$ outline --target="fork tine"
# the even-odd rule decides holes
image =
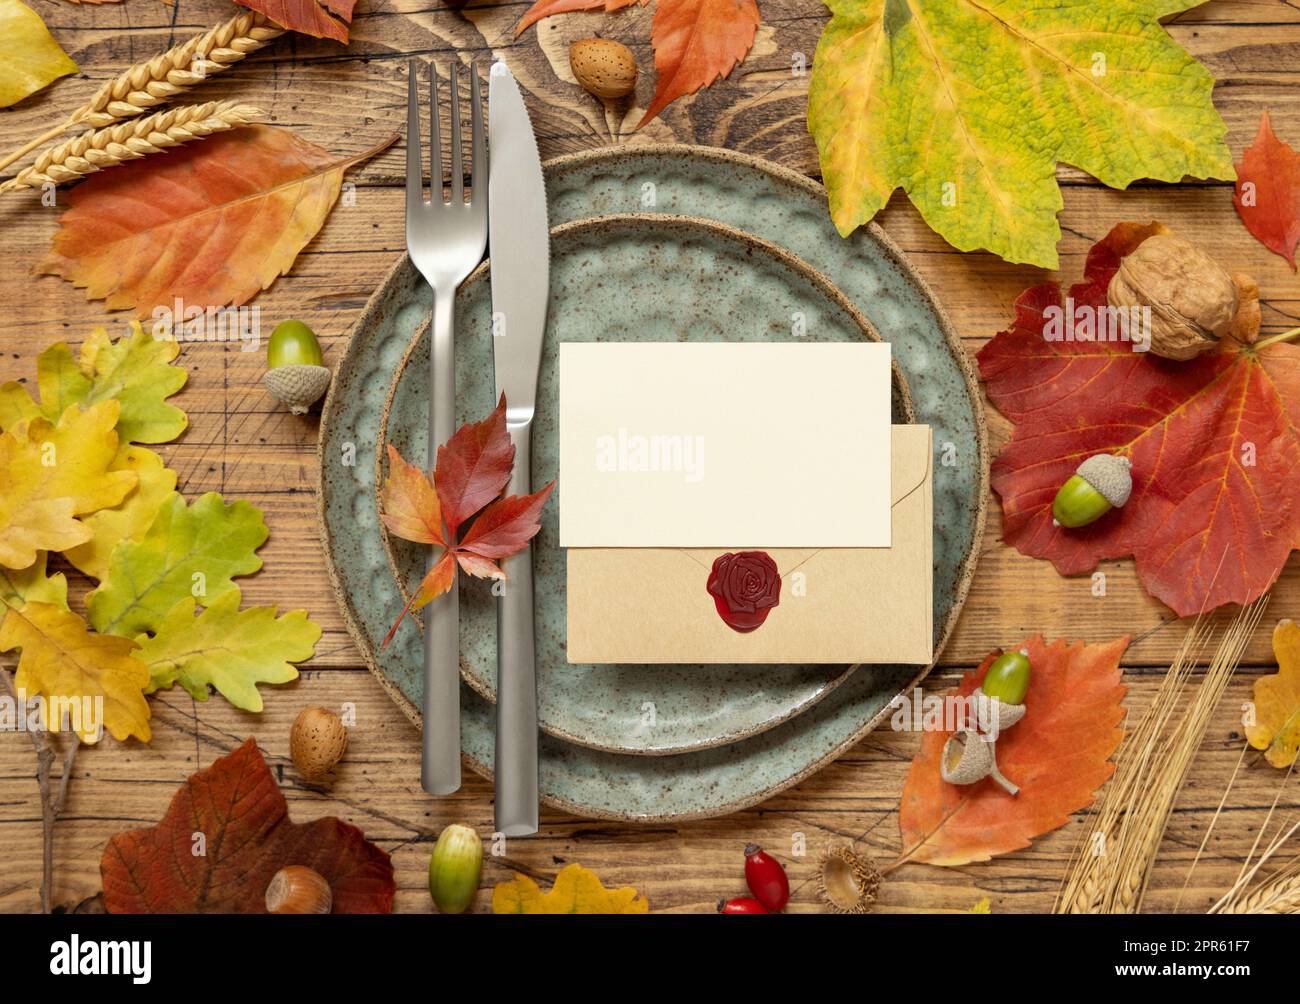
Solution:
[[[451,119],[450,198],[452,205],[462,205],[464,200],[463,187],[464,164],[462,150],[460,103],[458,88],[458,60],[453,60],[450,67]]]
[[[481,102],[481,89],[477,63],[472,61],[470,68],[471,84],[470,88],[471,104],[471,169],[470,173],[471,203],[486,204],[487,182],[487,170],[486,147]]]
[[[406,193],[408,210],[414,207],[417,202],[423,204],[423,180],[421,164],[421,138],[419,118],[419,105],[417,85],[419,63],[414,59],[410,59],[408,71],[408,105],[406,151]]]
[[[430,118],[431,140],[430,158],[431,202],[435,206],[443,203],[443,176],[438,103],[439,86],[437,66],[434,62],[430,69]]]

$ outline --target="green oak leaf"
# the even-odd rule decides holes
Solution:
[[[156,633],[175,604],[190,596],[208,604],[235,587],[231,579],[257,571],[263,562],[255,553],[269,535],[259,509],[242,500],[227,505],[218,492],[208,492],[188,507],[178,493],[163,502],[153,523],[141,540],[125,539],[117,544],[109,559],[108,570],[100,585],[88,595],[87,610],[94,630],[133,638],[141,632]]]
[[[817,144],[833,220],[842,237],[873,218],[900,186],[932,228],[959,250],[985,248],[1010,261],[1056,268],[1060,230],[1055,216],[1063,204],[1055,176],[1058,160],[1077,166],[1110,187],[1123,188],[1136,179],[1235,178],[1231,155],[1224,141],[1226,127],[1210,100],[1214,78],[1170,38],[1158,18],[1198,5],[1199,0],[828,0],[832,15],[817,48],[810,87],[808,122]]]
[[[39,551],[35,562],[23,570],[14,570],[0,566],[0,601],[20,607],[29,602],[46,603],[68,611],[66,576],[62,573],[46,576],[47,552]],[[0,607],[0,620],[5,612]]]
[[[180,350],[175,339],[156,339],[135,321],[130,334],[113,341],[104,328],[95,329],[83,343],[77,360],[66,342],[55,343],[39,354],[37,363],[40,404],[35,403],[21,384],[12,381],[0,386],[0,430],[6,430],[17,422],[40,414],[54,422],[71,403],[88,407],[113,397],[122,405],[116,430],[122,443],[161,443],[175,439],[189,424],[185,412],[165,401],[187,382],[186,370],[171,364]]]
[[[178,683],[197,700],[207,700],[210,684],[235,707],[259,713],[263,706],[257,683],[284,684],[299,676],[293,664],[311,658],[322,631],[301,609],[277,617],[276,607],[254,607],[240,611],[241,592],[234,587],[218,597],[196,617],[196,601],[191,596],[181,600],[169,611],[152,638],[141,635],[135,656],[148,665],[152,679],[147,694]]]

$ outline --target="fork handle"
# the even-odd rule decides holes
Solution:
[[[502,562],[508,577],[498,603],[497,725],[495,751],[495,830],[510,837],[537,833],[539,816],[538,741],[532,544],[523,551]],[[531,423],[525,423],[509,429],[515,448],[514,466],[507,495],[524,495],[531,491]]]
[[[459,664],[458,570],[448,593],[433,600],[425,607],[422,788],[432,795],[444,795],[457,791],[461,784]],[[435,290],[430,336],[428,467],[435,467],[437,447],[451,438],[455,431],[454,287],[449,290]],[[439,555],[431,547],[429,568]]]

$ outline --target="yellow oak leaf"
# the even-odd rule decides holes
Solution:
[[[631,887],[607,889],[595,873],[578,864],[569,864],[559,872],[551,889],[545,893],[529,877],[516,873],[514,880],[497,884],[493,889],[492,908],[494,914],[643,914],[649,912],[649,902]]]
[[[66,576],[61,572],[50,576],[46,576],[47,554],[41,550],[33,564],[24,569],[14,570],[0,566],[0,600],[6,604],[20,607],[29,602],[41,602],[68,609]],[[0,619],[5,611],[0,607]]]
[[[43,417],[24,420],[0,436],[0,477],[5,487],[0,496],[0,565],[19,570],[33,564],[40,550],[61,551],[84,543],[92,537],[90,529],[75,517],[120,503],[136,485],[137,475],[129,470],[109,471],[119,447],[115,428],[120,408],[116,400],[106,400],[85,411],[74,404],[61,415],[56,426]]]
[[[1300,745],[1300,626],[1288,618],[1277,623],[1273,637],[1273,651],[1279,665],[1279,673],[1258,678],[1254,685],[1254,723],[1245,729],[1250,746],[1264,751],[1269,763],[1278,768],[1288,768],[1295,763]]]
[[[40,16],[29,7],[17,0],[0,0],[0,107],[8,107],[45,87],[59,77],[78,72],[78,67],[51,36]]]
[[[38,694],[43,698],[43,717],[48,728],[56,728],[65,715],[84,743],[97,743],[105,728],[121,741],[133,735],[144,741],[150,740],[149,708],[142,692],[151,679],[147,666],[133,655],[137,643],[122,637],[92,633],[80,616],[50,604],[30,601],[20,608],[9,606],[0,627],[0,652],[21,646],[15,684],[29,699]]]
[[[971,907],[967,912],[971,914],[991,914],[991,903],[989,897],[984,897]]]
[[[138,541],[143,538],[154,521],[162,504],[173,492],[177,479],[176,472],[166,467],[160,455],[142,446],[123,445],[108,471],[132,471],[138,479],[136,487],[116,506],[99,510],[81,519],[93,535],[90,540],[64,552],[64,557],[83,573],[101,581],[108,572],[110,554],[119,541],[126,539]]]

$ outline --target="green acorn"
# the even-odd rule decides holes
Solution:
[[[1114,508],[1122,507],[1129,499],[1132,489],[1131,462],[1125,457],[1108,454],[1099,454],[1089,458],[1079,465],[1075,474],[1068,479],[1057,492],[1052,507],[1054,525],[1070,528],[1077,528],[1091,524]]]
[[[323,356],[318,340],[309,326],[299,320],[286,320],[276,326],[268,342],[268,368],[263,381],[269,392],[280,401],[288,405],[293,414],[305,414],[313,403],[324,394],[330,383],[330,371],[323,363]]]

